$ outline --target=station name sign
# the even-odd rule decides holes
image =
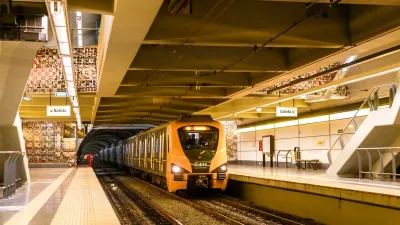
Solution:
[[[279,117],[297,117],[297,108],[295,107],[276,107],[276,116]]]
[[[71,114],[71,107],[69,106],[47,106],[47,116],[70,116]]]

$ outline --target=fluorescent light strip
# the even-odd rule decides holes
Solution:
[[[251,131],[255,131],[255,127],[247,127],[249,128],[244,128],[240,129],[240,133],[251,132]]]
[[[357,111],[358,110],[352,111],[339,113],[333,114],[330,115],[330,119],[331,121],[336,120],[344,119],[349,118],[355,117],[353,116],[356,115],[358,117],[363,116],[367,116],[369,113],[370,112],[369,109],[362,109],[357,113]]]
[[[63,55],[67,55],[71,54],[70,47],[69,48],[69,43],[66,43],[61,42],[57,43],[59,44],[60,53]]]
[[[275,124],[268,124],[266,125],[258,126],[257,125],[256,130],[264,130],[271,129],[275,128]]]
[[[68,44],[68,34],[66,28],[67,27],[55,27],[58,40],[58,42],[65,42],[63,43],[67,42]]]
[[[67,84],[68,93],[70,96],[71,101],[74,107],[74,110],[78,124],[81,124],[80,118],[79,103],[77,97],[77,92],[76,87],[74,81],[74,75],[72,67],[73,61],[72,62],[73,57],[72,52],[70,36],[67,11],[68,13],[67,6],[61,1],[52,1],[46,0],[46,4],[49,11],[50,11],[53,30],[56,34],[55,34],[59,49],[59,53],[61,56],[63,66],[65,75],[65,80]],[[82,21],[80,20],[78,27],[82,28]],[[79,12],[80,16],[82,14]]]
[[[72,61],[70,56],[62,56],[62,60],[64,67],[72,67]]]
[[[78,37],[77,38],[78,42],[78,46],[80,46],[80,48],[83,44],[83,39],[82,35],[83,35],[81,28],[82,30],[82,13],[79,11],[76,12],[77,28],[78,28],[77,33]]]
[[[299,120],[299,124],[304,124],[315,123],[320,122],[329,121],[329,115],[324,115],[326,116],[321,116],[309,118],[301,119]]]
[[[283,127],[292,126],[298,125],[298,120],[291,120],[293,121],[288,121],[279,123],[275,123],[275,128],[279,128]]]

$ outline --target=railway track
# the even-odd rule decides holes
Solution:
[[[296,225],[315,224],[313,223],[303,223],[303,222],[290,219],[277,215],[263,211],[259,209],[241,203],[223,195],[213,195],[203,199],[195,199],[186,194],[182,195],[173,194],[163,189],[148,183],[135,177],[130,177],[130,178],[147,186],[147,187],[155,189],[175,199],[185,203],[198,210],[228,224],[234,225],[253,224],[271,224]]]
[[[123,183],[118,180],[113,176],[107,175],[101,175],[103,176],[98,176],[101,183],[120,220],[121,224],[125,225],[148,224],[173,225],[181,225],[183,224],[162,209],[158,207],[139,193],[134,190],[127,188]]]

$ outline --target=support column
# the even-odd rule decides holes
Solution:
[[[22,132],[22,124],[18,113],[19,107],[25,88],[25,86],[31,70],[34,58],[38,49],[46,43],[34,42],[4,41],[0,41],[0,122],[0,151],[18,151],[25,152],[25,145]],[[29,181],[28,160],[25,153],[21,167],[23,179]]]

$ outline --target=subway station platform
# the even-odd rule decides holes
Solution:
[[[345,178],[329,177],[325,175],[325,171],[301,170],[293,168],[274,168],[258,166],[238,165],[229,165],[229,178],[227,192],[236,197],[252,202],[256,205],[299,216],[305,218],[312,218],[325,224],[400,224],[400,182],[361,179],[353,178]]]
[[[258,166],[238,165],[229,165],[229,179],[239,181],[252,183],[267,186],[292,190],[333,197],[341,198],[354,201],[358,201],[387,207],[391,207],[400,209],[400,182],[373,180],[353,178],[349,178],[329,177],[325,175],[325,171],[319,170],[303,170],[292,168],[274,168]]]
[[[91,167],[79,167],[77,168],[30,168],[31,182],[25,184],[22,188],[18,189],[17,193],[9,198],[0,200],[0,224],[13,225],[20,225],[27,224],[31,225],[54,224],[78,224],[87,225],[91,224],[95,225],[108,224],[106,225],[120,224],[118,219]]]

